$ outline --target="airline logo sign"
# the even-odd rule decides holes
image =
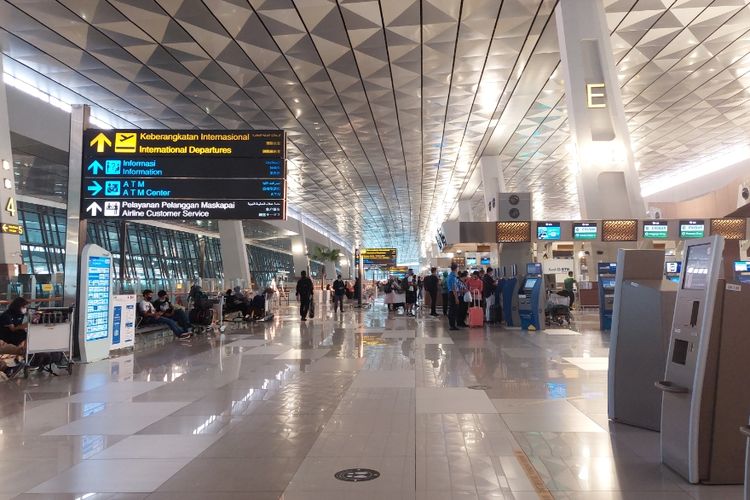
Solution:
[[[84,132],[83,175],[81,213],[84,218],[171,219],[284,219],[286,215],[286,183],[285,132],[276,130],[267,131],[89,130]]]

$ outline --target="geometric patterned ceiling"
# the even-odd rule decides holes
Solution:
[[[140,0],[0,0],[0,41],[6,70],[69,102],[88,102],[104,109],[126,125],[148,128],[282,128],[289,134],[289,205],[342,237],[369,246],[397,246],[404,261],[419,257],[420,241],[433,241],[429,232],[453,210],[459,196],[481,205],[482,191],[477,182],[476,163],[482,155],[500,155],[508,188],[536,192],[536,215],[561,218],[578,215],[578,202],[567,147],[569,136],[554,15],[555,0]],[[626,110],[642,180],[677,170],[745,141],[750,132],[747,109],[750,12],[747,0],[605,0]]]

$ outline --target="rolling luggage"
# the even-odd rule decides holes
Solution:
[[[214,313],[213,309],[202,309],[194,308],[189,312],[188,316],[189,320],[192,325],[201,326],[208,326],[212,325]]]
[[[481,305],[481,296],[478,290],[473,290],[472,297],[473,297],[472,304],[469,308],[468,314],[469,320],[469,327],[483,327],[484,323],[484,311]]]

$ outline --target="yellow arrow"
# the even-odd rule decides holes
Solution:
[[[90,141],[90,147],[96,145],[98,154],[104,152],[105,144],[110,147],[112,144],[111,142],[104,133],[100,132],[95,138]]]
[[[2,230],[3,232],[7,232],[8,227],[7,224],[3,224],[2,226]]]

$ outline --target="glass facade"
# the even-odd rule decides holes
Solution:
[[[126,288],[136,289],[146,287],[173,289],[176,282],[190,281],[196,275],[209,279],[221,279],[223,275],[219,238],[201,235],[194,233],[135,223],[127,223],[127,244],[125,250],[125,276],[120,275],[122,250],[120,246],[121,223],[116,221],[90,221],[87,225],[88,241],[107,249],[113,254],[115,279],[140,285]],[[19,202],[19,221],[24,227],[24,234],[20,237],[23,260],[30,274],[51,274],[64,272],[66,217],[66,211],[59,208]],[[279,271],[293,272],[293,257],[289,254],[251,245],[246,245],[251,273],[259,287],[265,287]]]

